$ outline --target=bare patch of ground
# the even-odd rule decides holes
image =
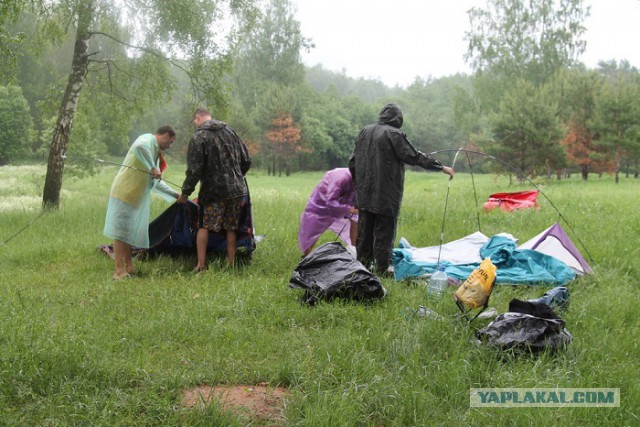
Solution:
[[[285,419],[283,415],[286,398],[291,394],[283,387],[269,387],[265,382],[257,385],[236,385],[200,386],[184,391],[182,397],[182,407],[191,408],[207,406],[215,398],[223,410],[242,416],[257,420],[273,422],[277,424],[284,423]]]

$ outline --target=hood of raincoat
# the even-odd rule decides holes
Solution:
[[[228,125],[224,122],[218,120],[212,119],[206,121],[202,123],[198,129],[205,130],[209,130],[214,131],[219,130],[227,126]]]
[[[396,104],[391,103],[385,105],[380,112],[378,122],[380,124],[386,124],[394,127],[400,129],[403,123],[403,117],[402,113],[400,109]]]

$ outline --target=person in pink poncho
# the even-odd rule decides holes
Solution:
[[[349,245],[353,245],[356,241],[358,216],[357,211],[354,207],[355,201],[355,188],[349,168],[337,168],[328,171],[312,192],[303,214],[301,215],[298,239],[300,250],[306,256],[311,252],[319,237],[328,229],[334,232]]]

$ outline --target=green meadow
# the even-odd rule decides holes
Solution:
[[[505,176],[458,174],[450,183],[444,174],[408,172],[398,234],[417,246],[430,246],[456,239],[478,230],[489,236],[506,231],[524,242],[558,220],[595,271],[570,283],[570,307],[561,314],[574,339],[564,351],[519,357],[477,345],[474,331],[490,321],[479,319],[470,324],[457,317],[453,298],[429,299],[422,284],[382,279],[389,295],[383,300],[366,304],[338,299],[311,307],[300,304],[301,291],[288,288],[289,279],[300,258],[297,242],[298,218],[322,172],[295,174],[289,177],[270,177],[257,170],[248,175],[256,233],[264,236],[250,264],[229,270],[214,258],[205,274],[191,275],[196,259],[162,257],[136,262],[140,275],[123,281],[112,281],[113,261],[95,249],[106,241],[102,229],[110,185],[117,168],[104,167],[97,176],[84,177],[65,176],[60,210],[40,214],[40,202],[45,166],[0,166],[0,425],[51,426],[63,425],[118,426],[165,425],[234,426],[255,425],[362,426],[494,425],[627,426],[640,424],[638,296],[640,269],[639,179],[623,177],[617,185],[610,176],[535,181],[544,193],[537,198],[541,208],[507,213],[477,209],[492,192],[528,190],[533,185],[512,183]],[[620,388],[620,407],[504,408],[470,408],[470,388],[557,388]],[[181,404],[183,391],[200,386],[260,384],[289,391],[280,418],[270,419],[253,418],[224,410],[217,402],[191,409]],[[537,298],[550,288],[500,285],[493,292],[490,305],[502,314],[512,298]],[[406,315],[423,304],[443,315],[443,320]],[[171,165],[165,179],[181,184],[184,165]],[[153,201],[153,217],[169,206],[159,198]],[[320,242],[333,241],[335,236],[327,232]]]

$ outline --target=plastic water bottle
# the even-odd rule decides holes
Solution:
[[[445,271],[445,265],[440,264],[436,272],[434,272],[428,282],[427,294],[438,297],[444,293],[448,286],[448,277]]]

